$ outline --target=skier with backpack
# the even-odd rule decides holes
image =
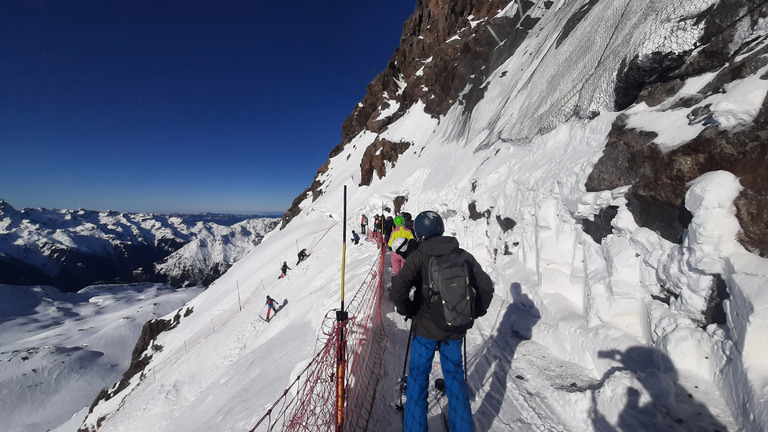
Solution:
[[[460,248],[456,237],[443,236],[444,226],[442,218],[432,210],[419,213],[414,222],[416,239],[421,242],[418,248],[409,255],[404,266],[397,275],[393,276],[389,297],[394,303],[398,313],[412,319],[412,337],[407,379],[404,424],[405,431],[427,431],[429,375],[435,351],[439,350],[449,409],[450,428],[452,432],[472,431],[474,427],[463,366],[462,343],[467,330],[472,327],[475,318],[485,315],[490,305],[494,290],[492,280],[470,253]],[[408,296],[412,287],[417,288],[412,301]]]
[[[270,321],[270,312],[274,310],[276,315],[277,311],[276,308],[277,302],[268,295],[266,297],[266,304],[268,308],[267,311],[266,317],[266,321]]]
[[[286,275],[288,270],[292,269],[289,267],[288,266],[286,261],[285,260],[281,267],[281,275],[277,278],[279,279],[284,278]]]
[[[392,273],[394,276],[398,273],[405,263],[405,259],[397,253],[397,247],[393,244],[399,239],[404,239],[406,242],[413,238],[412,232],[405,225],[405,220],[403,216],[399,215],[394,218],[394,224],[396,228],[394,230],[391,234],[388,244],[389,248],[394,252],[390,254]],[[397,244],[402,246],[402,240]]]
[[[297,265],[298,265],[309,256],[306,251],[306,248],[303,248],[298,254],[298,258]]]

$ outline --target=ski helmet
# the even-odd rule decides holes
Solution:
[[[443,221],[439,214],[433,211],[425,211],[418,214],[414,222],[414,230],[418,241],[423,241],[431,237],[443,235],[444,227]]]
[[[394,222],[395,226],[403,226],[405,222],[404,217],[400,215],[399,215],[394,218]]]
[[[396,252],[397,253],[401,253],[405,251],[407,247],[407,239],[403,237],[398,237],[393,241],[392,246],[392,250]]]

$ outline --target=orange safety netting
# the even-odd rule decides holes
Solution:
[[[381,246],[377,259],[347,308],[348,319],[341,321],[337,320],[337,311],[328,311],[323,323],[322,337],[323,346],[308,365],[250,431],[330,431],[337,428],[337,418],[341,419],[341,429],[358,431],[367,429],[379,380],[387,338],[383,325],[380,305],[383,285],[384,257],[386,252],[379,233],[369,233],[368,238]],[[337,393],[337,378],[342,376],[343,394],[339,411]],[[339,365],[339,350],[343,350],[345,361]]]

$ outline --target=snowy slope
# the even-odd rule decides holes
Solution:
[[[0,285],[0,295],[3,299],[0,310],[0,360],[3,366],[0,370],[0,417],[5,431],[25,431],[32,432],[48,430],[68,420],[73,414],[88,407],[101,389],[116,381],[128,367],[132,351],[143,325],[147,320],[168,314],[203,290],[199,288],[176,290],[164,285],[106,286],[93,286],[76,293],[63,293],[51,287],[21,287]]]
[[[706,86],[715,76],[703,74],[661,106],[637,105],[612,113],[615,70],[624,58],[653,51],[672,41],[678,49],[691,49],[701,31],[692,17],[716,1],[677,3],[650,1],[591,2],[595,9],[558,50],[553,45],[568,19],[588,2],[562,0],[533,10],[541,19],[516,53],[489,75],[483,99],[467,114],[460,103],[439,119],[426,114],[420,101],[380,134],[364,130],[344,146],[318,177],[322,193],[301,203],[301,211],[284,229],[267,234],[262,244],[187,305],[195,312],[156,341],[166,349],[154,353],[142,380],[137,375],[126,390],[99,404],[84,421],[83,429],[107,431],[249,430],[313,356],[318,329],[327,311],[338,306],[340,295],[342,187],[349,186],[349,223],[391,207],[396,197],[406,197],[402,211],[436,210],[444,217],[447,234],[456,236],[492,276],[497,291],[489,312],[468,335],[468,376],[478,431],[535,430],[768,430],[768,372],[764,364],[768,299],[762,291],[768,277],[768,260],[746,251],[736,240],[740,229],[732,202],[742,188],[734,174],[722,171],[709,172],[689,184],[685,204],[694,217],[681,244],[671,243],[652,230],[638,226],[626,205],[627,187],[588,193],[583,185],[604,150],[613,122],[622,113],[635,128],[654,129],[668,149],[685,144],[703,128],[688,121],[696,106],[676,106],[671,102]],[[765,66],[729,84],[726,91],[704,94],[699,106],[709,105],[722,129],[749,127],[766,95]],[[385,371],[371,422],[372,430],[398,430],[399,416],[391,407],[406,340],[405,324],[386,299],[382,305],[390,338]],[[387,175],[361,187],[360,163],[368,146],[379,138],[412,144],[394,163],[387,162]],[[375,260],[375,246],[366,243],[347,248],[346,285],[353,293]],[[609,206],[618,208],[611,232],[600,244],[583,231],[583,222]],[[727,324],[708,324],[704,317],[718,274],[732,296],[723,302]],[[265,294],[285,302],[285,309],[269,324],[260,321]],[[292,262],[299,247],[309,247],[311,257],[277,281],[281,261]],[[737,44],[766,36],[762,20],[740,28]],[[433,407],[431,425],[439,431],[439,408]],[[498,13],[515,17],[517,1]],[[500,221],[515,220],[514,229]]]

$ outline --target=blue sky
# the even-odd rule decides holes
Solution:
[[[309,184],[333,147],[341,141],[341,124],[364,95],[366,85],[385,68],[400,39],[403,24],[414,10],[416,0],[295,2],[248,0],[153,0],[14,0],[0,3],[0,197],[16,208],[34,207],[155,212],[190,212],[281,213]]]

